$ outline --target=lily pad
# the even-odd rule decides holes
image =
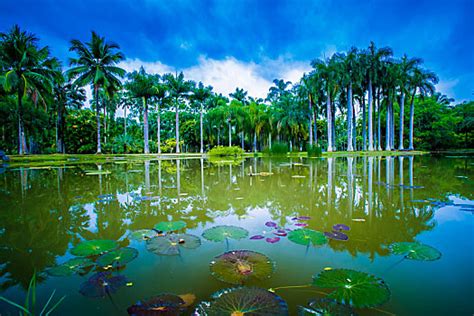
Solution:
[[[201,241],[199,237],[194,235],[188,234],[174,234],[172,235],[160,236],[147,240],[147,249],[152,252],[159,255],[180,255],[180,248],[193,249],[197,248],[201,245]]]
[[[134,316],[149,316],[168,315],[166,316],[180,315],[181,310],[185,305],[185,301],[180,297],[176,295],[172,294],[160,294],[160,295],[143,300],[138,302],[127,309],[128,314]]]
[[[47,270],[47,273],[52,276],[70,276],[77,273],[83,273],[85,268],[92,266],[94,262],[88,258],[81,257],[79,258],[74,258],[67,261],[60,265],[58,265]]]
[[[307,246],[311,244],[315,246],[322,245],[326,243],[328,241],[325,235],[321,232],[309,229],[304,228],[302,229],[297,229],[292,231],[288,233],[288,239],[293,242],[299,244]]]
[[[249,238],[252,240],[260,240],[266,238],[262,235],[255,235]]]
[[[208,302],[201,302],[194,311],[194,315],[199,316],[219,316],[223,315],[240,316],[246,315],[259,316],[285,316],[289,315],[288,311],[288,307],[285,301],[277,295],[264,289],[251,287],[240,287],[238,288],[231,288],[218,291],[211,296],[212,300]]]
[[[132,231],[128,236],[129,239],[136,240],[146,240],[154,237],[157,236],[157,232],[153,230],[146,229],[142,229],[140,230]]]
[[[266,242],[271,243],[275,243],[280,241],[280,237],[267,237],[266,240]]]
[[[274,222],[270,221],[269,221],[264,224],[268,227],[270,227],[274,228],[278,226],[278,224]]]
[[[91,256],[99,255],[106,252],[114,249],[118,247],[117,242],[112,240],[87,240],[89,241],[84,241],[79,244],[71,250],[71,254],[84,257]]]
[[[339,231],[343,230],[345,231],[349,231],[350,229],[350,227],[344,224],[336,224],[333,226],[333,230]]]
[[[341,304],[334,300],[325,298],[320,299],[315,299],[309,302],[307,307],[298,306],[298,315],[301,316],[317,315],[320,316],[353,316],[357,315],[350,306]]]
[[[114,293],[120,288],[126,285],[128,281],[126,277],[122,275],[117,275],[115,276],[110,273],[106,272],[98,272],[90,277],[88,280],[81,284],[79,292],[83,295],[87,297],[103,297],[110,294]]]
[[[339,231],[335,231],[331,232],[324,232],[324,235],[329,238],[335,240],[345,241],[349,239],[349,237],[345,234]]]
[[[313,278],[313,285],[317,287],[334,289],[334,291],[328,294],[328,298],[333,299],[340,303],[349,305],[357,308],[374,307],[385,303],[390,297],[390,291],[389,289],[382,279],[366,273],[348,269],[334,269],[332,270],[325,270]]]
[[[430,246],[421,243],[415,242],[399,242],[391,245],[390,249],[393,254],[400,255],[404,255],[408,259],[424,261],[431,261],[438,260],[442,254],[436,249]]]
[[[86,170],[85,173],[87,175],[106,175],[111,174],[111,172],[106,170]]]
[[[167,232],[176,231],[184,228],[188,225],[183,221],[172,221],[168,222],[161,222],[155,225],[154,228],[159,231]]]
[[[269,278],[273,272],[274,268],[273,262],[265,255],[257,252],[246,250],[236,250],[232,251],[226,252],[214,258],[210,265],[211,274],[221,281],[234,284],[242,284],[257,280],[263,280]]]
[[[303,227],[307,227],[309,225],[306,223],[296,223],[295,226]]]
[[[124,266],[138,256],[138,251],[135,249],[130,247],[121,248],[116,250],[111,251],[100,256],[97,260],[98,265],[104,267],[108,266],[119,267]]]
[[[223,225],[221,226],[216,226],[208,229],[203,232],[202,236],[207,240],[217,242],[221,242],[227,239],[227,238],[236,239],[236,240],[246,238],[248,235],[248,231],[242,227],[232,226]]]

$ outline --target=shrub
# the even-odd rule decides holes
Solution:
[[[286,156],[289,150],[288,145],[287,143],[278,142],[273,144],[270,150],[270,154],[274,156]]]
[[[207,153],[211,156],[234,156],[234,157],[238,156],[242,156],[244,152],[241,147],[236,146],[228,147],[221,146],[217,146],[213,148]]]
[[[308,156],[309,157],[320,157],[322,154],[322,148],[318,145],[312,145],[308,144],[306,148]]]

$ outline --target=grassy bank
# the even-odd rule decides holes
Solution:
[[[207,157],[207,154],[193,153],[184,153],[176,154],[173,153],[169,154],[99,154],[58,154],[36,155],[10,155],[9,167],[15,167],[26,166],[30,167],[51,166],[58,166],[66,164],[70,165],[76,164],[87,163],[127,161],[147,160],[170,159],[185,159]],[[418,155],[427,154],[430,152],[418,151],[373,151],[375,152],[359,151],[350,152],[344,151],[339,151],[335,152],[324,152],[321,157],[352,157],[375,156],[388,156],[411,155]],[[298,157],[307,158],[307,153],[305,152],[288,153],[286,157]],[[243,157],[270,157],[260,152],[258,153],[245,153]]]

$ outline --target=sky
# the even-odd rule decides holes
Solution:
[[[68,51],[70,39],[89,41],[92,29],[110,41],[118,43],[127,59],[120,65],[128,71],[144,66],[147,71],[157,73],[183,71],[187,78],[212,85],[217,93],[227,94],[234,91],[237,86],[245,89],[253,97],[265,97],[274,78],[295,82],[311,69],[310,62],[317,58],[330,57],[335,51],[346,51],[352,46],[364,49],[373,40],[377,47],[389,46],[393,48],[395,56],[421,57],[425,67],[437,73],[440,78],[438,90],[459,102],[474,99],[474,0],[339,0],[294,0],[290,1],[268,0],[205,0],[201,1],[157,0],[104,1],[100,0],[13,0],[0,0],[0,32],[5,32],[15,24],[38,35],[41,45],[49,45],[53,54],[67,66],[69,58],[74,56]]]

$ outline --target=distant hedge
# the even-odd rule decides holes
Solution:
[[[241,147],[235,146],[228,147],[226,146],[217,146],[213,148],[207,153],[211,156],[235,156],[233,157],[239,156],[243,156],[244,152]]]

